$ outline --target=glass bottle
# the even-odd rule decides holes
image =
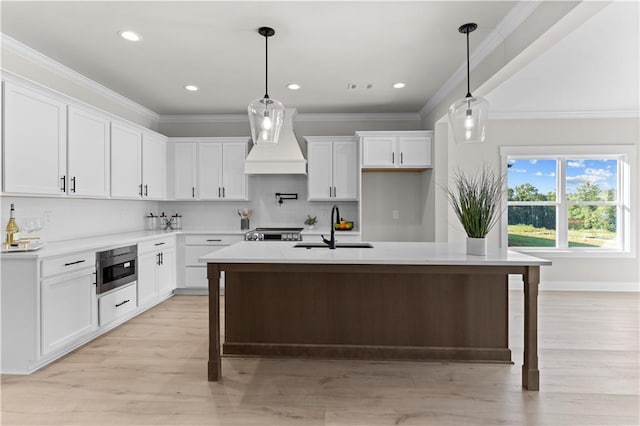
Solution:
[[[9,245],[13,245],[17,242],[14,241],[15,234],[19,233],[19,228],[15,220],[15,210],[14,205],[15,204],[11,203],[10,217],[5,229],[6,229],[6,243]]]

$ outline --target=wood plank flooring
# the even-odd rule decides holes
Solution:
[[[639,295],[634,293],[612,293],[542,292],[540,296],[540,392],[522,391],[520,377],[522,358],[522,293],[510,292],[510,345],[513,351],[515,365],[327,360],[223,358],[223,382],[207,382],[207,298],[203,296],[176,296],[30,376],[3,376],[1,384],[2,424],[7,425],[335,425],[520,425],[640,425],[639,367]]]

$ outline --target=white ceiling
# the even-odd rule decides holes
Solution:
[[[637,116],[640,106],[640,2],[612,2],[562,40],[534,60],[525,68],[487,95],[491,108],[492,117],[516,115],[546,114],[625,115]]]
[[[515,1],[364,1],[349,2],[283,1],[233,2],[211,1],[101,1],[42,2],[2,0],[1,5],[1,32],[160,115],[225,114],[245,114],[248,102],[264,95],[264,38],[257,34],[257,28],[264,25],[275,27],[276,35],[269,40],[269,95],[304,113],[415,113],[441,101],[465,78],[465,37],[456,30],[464,22],[478,22],[479,29],[471,35],[472,67],[485,55],[500,56],[500,50],[520,43],[521,31],[546,21],[547,27],[573,6],[568,2],[519,3]],[[488,94],[493,115],[539,112],[612,111],[639,111],[639,3],[635,1],[615,1]],[[128,43],[116,35],[121,29],[134,29],[143,35],[142,43]],[[515,19],[526,19],[520,11],[528,9],[534,24],[521,26]],[[303,89],[292,92],[284,87],[289,81],[301,84]],[[201,90],[193,93],[182,89],[188,82],[200,86]],[[472,90],[484,82],[472,71]],[[508,27],[517,29],[510,41],[504,33]],[[408,85],[402,90],[390,86],[400,80]],[[358,84],[358,90],[347,90],[348,83]],[[504,40],[504,46],[495,45],[495,39]],[[372,90],[362,87],[373,83]]]
[[[272,26],[277,33],[269,41],[269,91],[271,96],[303,113],[400,112],[417,112],[465,61],[465,36],[458,32],[458,27],[465,22],[477,22],[480,28],[470,36],[472,52],[496,27],[515,4],[511,1],[323,2],[300,1],[294,2],[168,2],[164,1],[130,2],[43,2],[1,1],[3,33],[159,114],[203,114],[246,113],[246,104],[264,94],[264,38],[257,33],[257,27]],[[139,43],[126,42],[115,35],[121,29],[132,29],[142,34],[143,41]],[[373,89],[347,90],[348,83],[373,84]],[[289,81],[302,84],[302,89],[294,93],[284,87]],[[186,92],[182,87],[190,82],[201,87],[200,92]],[[398,81],[406,83],[406,89],[394,89],[390,86]]]

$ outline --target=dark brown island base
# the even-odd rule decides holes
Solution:
[[[433,243],[374,243],[374,249],[301,250],[293,248],[293,243],[243,242],[207,255],[210,302],[209,325],[210,334],[208,380],[216,381],[222,378],[219,328],[220,314],[219,297],[220,275],[224,271],[225,293],[225,337],[223,355],[360,359],[375,360],[417,360],[512,363],[508,340],[508,274],[523,276],[525,297],[523,387],[529,390],[539,390],[539,376],[537,352],[537,301],[540,265],[550,265],[548,261],[512,252],[502,251],[486,257],[467,256],[461,247],[458,252],[448,245]]]

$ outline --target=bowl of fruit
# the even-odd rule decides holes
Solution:
[[[352,230],[355,224],[351,221],[347,221],[340,219],[342,220],[338,223],[334,223],[334,230],[347,231]]]

